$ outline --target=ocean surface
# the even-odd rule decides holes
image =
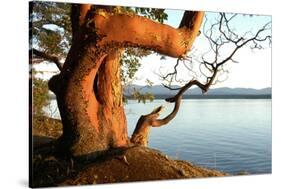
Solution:
[[[197,165],[205,167],[212,168],[232,174],[258,174],[271,173],[272,158],[271,123],[271,99],[187,99],[182,101],[181,107],[175,119],[168,124],[159,128],[152,128],[149,139],[149,147],[157,149],[167,154],[171,157],[177,159],[187,160]],[[154,100],[153,102],[144,104],[130,100],[125,107],[127,116],[128,132],[130,137],[140,116],[149,113],[155,108],[161,105],[165,105],[165,110],[160,118],[165,116],[173,109],[173,105],[165,102],[164,100]],[[51,105],[44,110],[51,116],[59,119],[59,114],[56,107],[56,101],[52,100]]]

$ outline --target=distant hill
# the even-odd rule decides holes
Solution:
[[[211,98],[231,98],[229,99],[236,98],[251,98],[249,99],[256,98],[267,99],[271,98],[272,92],[272,91],[271,87],[261,89],[245,88],[233,88],[224,87],[220,88],[211,88],[206,94],[202,95],[202,91],[198,88],[194,88],[190,89],[186,92],[184,94],[183,98],[194,98],[198,99]],[[129,91],[133,92],[134,88],[139,90],[143,93],[147,93],[146,92],[154,94],[155,98],[159,98],[161,99],[170,97],[176,94],[178,92],[174,90],[170,90],[166,88],[161,85],[155,85],[150,87],[146,87],[137,85],[130,85],[130,86],[126,88],[126,92],[123,94],[128,97],[131,93],[127,91]],[[56,98],[54,94],[50,94],[51,98],[54,99]],[[172,86],[175,87],[175,88],[180,86]]]
[[[221,88],[217,88],[209,89],[209,90],[203,97],[201,90],[198,88],[194,88],[190,89],[184,93],[184,97],[189,96],[189,97],[208,98],[224,97],[228,98],[235,97],[239,98],[248,97],[259,98],[257,97],[264,98],[271,98],[271,87],[261,89],[245,88],[233,88],[223,87]],[[124,95],[129,95],[128,91],[133,91],[134,88],[139,90],[143,93],[147,93],[146,92],[154,94],[156,98],[165,98],[165,97],[174,95],[178,92],[174,90],[170,90],[166,88],[161,85],[155,85],[150,87],[146,87],[137,85],[131,85],[125,90],[127,91]],[[180,87],[178,86],[172,86],[175,87]]]

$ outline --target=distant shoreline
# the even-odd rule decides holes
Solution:
[[[234,88],[223,87],[219,88],[215,88],[211,89],[207,93],[203,95],[201,90],[198,88],[193,88],[189,90],[190,91],[183,94],[183,99],[272,99],[272,91],[271,87],[264,88],[260,89],[248,88]],[[142,94],[152,94],[154,97],[154,99],[164,99],[172,97],[176,95],[178,91],[170,90],[161,85],[154,85],[150,87],[141,86],[137,85],[129,85],[123,92],[124,98],[125,96],[128,100],[133,99],[132,94],[134,90],[138,91]],[[51,93],[50,98],[52,99],[56,99],[55,95]],[[173,86],[173,88],[176,88],[180,86],[178,86]]]
[[[184,94],[183,99],[271,99],[272,97],[272,95],[185,95]],[[174,95],[154,95],[154,99],[164,99],[172,97]],[[128,99],[133,99],[129,97]]]
[[[268,94],[270,95],[185,95],[184,94],[183,99],[272,99],[272,95]],[[154,99],[164,99],[172,97],[174,95],[154,95]],[[50,95],[50,99],[55,100],[57,100],[56,99],[55,95]],[[134,99],[130,97],[126,97],[130,100],[132,100]]]

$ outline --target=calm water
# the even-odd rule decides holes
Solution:
[[[160,150],[174,158],[179,159],[187,160],[195,164],[215,169],[234,174],[245,172],[250,174],[267,173],[271,173],[271,100],[267,99],[255,99],[251,100],[247,99],[203,99],[198,100],[183,100],[180,110],[175,119],[170,122],[169,124],[159,128],[152,128],[149,140],[149,146]],[[126,108],[129,135],[131,135],[138,119],[140,115],[149,113],[156,107],[162,105],[166,106],[162,117],[171,111],[173,106],[161,100],[155,100],[154,102],[145,104],[140,104],[134,101],[129,101]],[[53,117],[59,117],[58,113],[54,111],[55,109],[55,101],[53,101],[50,108],[53,112]]]

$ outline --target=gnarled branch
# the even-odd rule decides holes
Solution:
[[[195,85],[199,87],[203,92],[207,92],[209,88],[212,84],[213,83],[218,71],[219,66],[221,65],[217,65],[214,69],[212,75],[209,80],[206,84],[203,84],[196,80],[192,80],[182,87],[181,87],[179,91],[174,97],[168,98],[167,97],[166,101],[171,103],[175,103],[173,111],[163,119],[156,119],[158,118],[163,107],[161,106],[157,108],[149,114],[141,116],[138,121],[135,129],[132,136],[131,141],[132,143],[140,145],[147,146],[148,142],[148,136],[150,128],[151,127],[159,127],[167,124],[168,123],[175,117],[179,110],[182,97],[184,93],[185,92],[191,87]]]
[[[31,52],[33,54],[36,56],[40,57],[44,59],[55,63],[59,70],[61,71],[63,66],[60,62],[58,57],[56,56],[51,55],[47,54],[44,52],[40,51],[36,49],[32,49]]]
[[[189,16],[191,16],[191,19],[187,19],[190,18],[185,15],[180,28],[176,29],[170,26],[163,24],[158,23],[149,19],[137,15],[117,14],[112,14],[105,12],[101,12],[103,13],[95,14],[94,17],[93,22],[88,24],[93,26],[100,39],[97,44],[99,46],[110,46],[133,47],[139,47],[149,49],[168,56],[175,57],[180,57],[186,54],[187,51],[189,51],[199,31],[203,18],[204,12],[188,12]]]

